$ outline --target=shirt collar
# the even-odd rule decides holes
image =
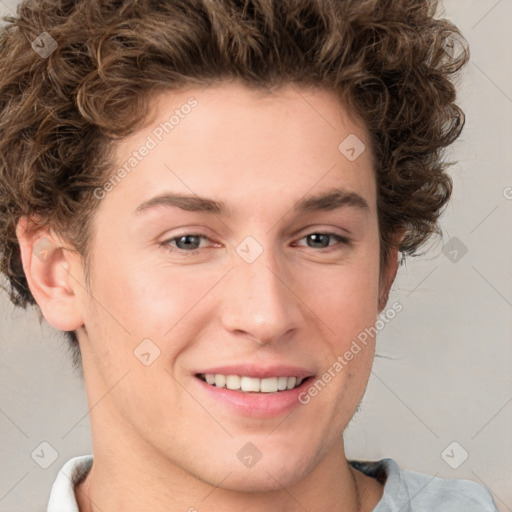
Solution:
[[[74,492],[74,487],[82,480],[92,467],[93,459],[92,454],[71,458],[61,469],[52,487],[48,505],[47,512],[80,512],[77,504]]]

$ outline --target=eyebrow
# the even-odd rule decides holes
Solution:
[[[135,213],[140,214],[151,209],[162,206],[169,207],[177,207],[186,211],[199,212],[228,217],[233,217],[233,212],[225,203],[215,200],[194,195],[189,195],[177,193],[165,193],[154,197],[142,203],[136,208]],[[296,203],[292,210],[296,214],[335,210],[339,208],[352,207],[365,212],[369,212],[369,206],[366,200],[357,193],[338,188],[329,190],[320,194],[303,198]]]

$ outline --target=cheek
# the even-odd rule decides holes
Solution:
[[[331,344],[339,352],[365,329],[375,323],[378,312],[378,259],[373,251],[359,252],[357,257],[349,264],[335,268],[320,270],[314,280],[308,279],[308,288],[303,290],[303,296],[307,297],[307,302],[323,322],[329,327]]]
[[[161,261],[141,261],[140,257],[130,256],[113,258],[97,252],[91,266],[92,299],[89,306],[86,324],[95,327],[95,339],[109,339],[111,344],[130,344],[131,349],[146,338],[153,339],[163,349],[167,344],[163,341],[178,330],[182,333],[193,313],[199,310],[194,308],[208,292],[218,279],[218,273],[212,272],[200,273],[189,266],[184,268],[163,266]]]

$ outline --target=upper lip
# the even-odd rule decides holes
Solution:
[[[214,374],[231,375],[246,376],[255,378],[290,377],[306,378],[314,375],[314,372],[302,367],[286,365],[258,366],[251,364],[238,364],[236,365],[229,365],[206,368],[195,372],[197,374]]]

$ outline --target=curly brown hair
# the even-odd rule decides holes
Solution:
[[[386,263],[394,232],[404,228],[405,235],[398,247],[403,256],[417,254],[417,250],[432,234],[440,234],[438,219],[453,190],[442,151],[458,138],[464,124],[464,114],[456,104],[455,75],[470,58],[466,40],[449,20],[436,18],[438,0],[26,0],[18,5],[16,16],[5,16],[0,40],[0,268],[10,285],[7,290],[14,305],[36,304],[23,271],[15,226],[22,215],[34,218],[34,229],[49,222],[82,256],[86,269],[90,221],[99,201],[93,192],[113,169],[113,150],[116,142],[145,124],[149,102],[155,93],[237,79],[248,87],[266,90],[289,84],[323,87],[336,92],[346,108],[362,120],[371,137],[378,191],[378,209],[382,266]],[[75,332],[67,332],[77,365],[79,350]],[[41,54],[33,44],[39,35],[38,46],[53,49],[49,55]]]

